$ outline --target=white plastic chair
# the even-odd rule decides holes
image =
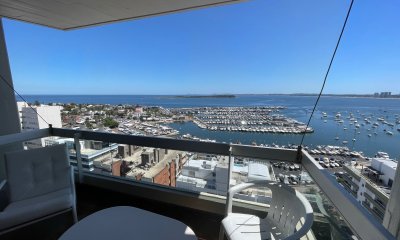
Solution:
[[[75,190],[73,170],[69,163],[66,147],[65,145],[55,145],[55,146],[40,148],[31,150],[11,152],[5,154],[7,180],[0,181],[0,202],[2,203],[0,207],[0,235],[7,232],[43,219],[68,211],[72,210],[74,222],[77,222]]]
[[[299,239],[308,233],[313,223],[313,210],[309,202],[302,194],[290,187],[284,184],[265,180],[259,180],[240,184],[231,188],[228,192],[227,201],[226,216],[222,222],[220,240],[226,235],[228,239],[235,240],[267,240],[276,240],[280,239],[291,240]],[[267,216],[263,219],[253,215],[237,213],[232,213],[232,199],[235,194],[249,187],[268,187],[272,192],[272,199]]]

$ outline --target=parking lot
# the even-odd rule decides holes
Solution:
[[[306,172],[302,171],[302,167],[301,164],[297,164],[285,162],[271,162],[275,175],[276,179],[284,183],[292,185],[299,185],[299,184],[303,185],[312,184],[313,181]],[[357,158],[357,159],[349,157],[337,156],[324,156],[314,155],[313,158],[324,168],[329,171],[333,175],[338,172],[343,172],[342,166],[349,163],[353,161],[360,162],[367,162],[366,159]]]

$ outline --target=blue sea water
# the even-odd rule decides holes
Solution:
[[[372,156],[379,151],[385,151],[393,158],[400,159],[400,134],[397,130],[400,126],[396,124],[393,128],[382,124],[376,129],[372,129],[371,123],[356,129],[345,117],[353,113],[360,125],[366,116],[373,115],[373,119],[384,117],[387,122],[395,123],[396,116],[400,116],[400,99],[355,98],[322,96],[310,125],[314,128],[316,132],[306,135],[304,143],[310,146],[321,145],[342,145],[342,141],[348,141],[347,146],[352,149],[363,152],[368,156]],[[316,96],[261,95],[239,95],[235,98],[177,98],[172,96],[156,95],[41,95],[27,95],[23,97],[29,102],[37,100],[42,103],[71,103],[112,104],[137,104],[147,106],[161,106],[166,108],[212,106],[286,106],[286,110],[281,111],[282,114],[306,123],[316,100]],[[179,130],[183,134],[189,133],[194,136],[213,139],[223,142],[235,142],[239,141],[244,144],[255,142],[259,144],[300,144],[301,136],[297,134],[275,134],[231,132],[211,131],[198,128],[194,123],[188,123],[174,123],[169,125]],[[338,124],[334,119],[337,112],[341,112],[344,124]],[[322,119],[322,112],[326,112],[328,117]],[[384,130],[393,132],[393,136],[386,134]],[[340,140],[335,140],[336,135]],[[345,126],[348,130],[342,130]],[[372,133],[377,132],[377,136]],[[327,120],[326,124],[323,120]],[[368,134],[372,134],[369,138]]]

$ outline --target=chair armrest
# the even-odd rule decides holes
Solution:
[[[297,240],[301,238],[307,234],[310,230],[312,226],[314,217],[313,218],[313,213],[307,213],[305,219],[305,220],[302,226],[299,230],[295,232],[291,235],[284,239],[285,240]]]
[[[304,197],[304,195],[296,191],[296,195],[302,203],[305,209],[306,216],[305,217],[304,221],[302,221],[302,225],[300,229],[299,229],[290,236],[284,239],[287,240],[295,240],[299,239],[304,236],[308,233],[312,226],[314,217],[313,214],[313,210],[311,205],[308,200]]]
[[[278,183],[273,181],[267,180],[254,180],[256,181],[252,181],[244,183],[239,184],[229,189],[227,196],[227,199],[225,216],[232,212],[232,206],[233,196],[237,193],[247,188],[254,187],[268,187],[268,185],[272,184],[276,184]]]
[[[8,184],[6,180],[2,180],[0,183],[0,212],[4,210],[9,203],[9,188]]]

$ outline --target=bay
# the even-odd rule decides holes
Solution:
[[[352,113],[357,120],[359,124],[364,123],[364,118],[371,115],[374,123],[378,117],[383,117],[387,122],[394,123],[400,114],[400,99],[390,99],[322,96],[309,126],[314,128],[315,132],[306,135],[304,142],[307,146],[326,145],[338,145],[343,146],[343,141],[347,141],[346,146],[353,150],[362,151],[368,156],[372,157],[379,151],[387,152],[392,158],[400,159],[400,132],[396,130],[400,127],[399,123],[392,127],[381,124],[374,130],[371,124],[366,124],[357,129],[350,122],[346,117]],[[167,108],[190,107],[219,107],[242,106],[284,106],[288,108],[280,112],[284,115],[306,123],[310,115],[317,97],[313,96],[273,95],[238,95],[234,98],[179,98],[167,95],[23,95],[28,102],[38,101],[42,103],[62,103],[115,104],[137,104],[145,106],[159,106]],[[299,144],[301,140],[301,135],[295,134],[249,133],[213,131],[198,128],[194,123],[174,123],[169,125],[179,130],[181,134],[190,134],[195,137],[214,139],[221,142],[240,142],[245,145],[254,142],[258,144],[276,144],[280,145]],[[338,111],[342,116],[344,124],[339,124],[334,119]],[[322,115],[323,111],[328,115],[325,119]],[[388,135],[385,131],[391,131],[394,135]],[[335,140],[336,136],[340,140]]]

